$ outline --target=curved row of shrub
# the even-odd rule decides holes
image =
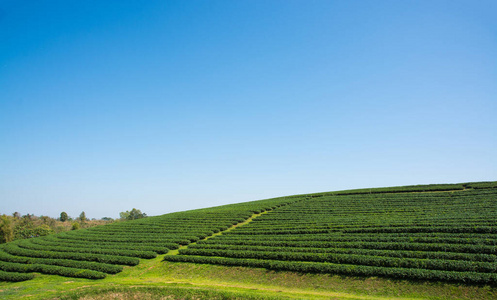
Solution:
[[[134,266],[139,264],[139,259],[134,257],[120,256],[100,254],[79,253],[75,252],[59,252],[53,251],[33,250],[22,248],[16,245],[12,244],[7,244],[1,249],[4,251],[12,255],[39,258],[67,259],[71,260],[92,261],[103,263],[112,264],[118,264],[123,265]]]
[[[277,261],[265,259],[246,259],[219,257],[179,255],[173,256],[165,256],[164,260],[172,262],[185,262],[207,264],[214,264],[228,266],[240,266],[264,268],[272,270],[285,271],[290,271],[306,273],[322,273],[337,274],[355,276],[381,276],[399,279],[463,282],[475,284],[489,284],[493,285],[497,284],[497,274],[493,273],[461,272],[419,269],[407,268],[392,268],[369,266],[339,264],[308,262],[299,262]]]
[[[102,279],[106,277],[106,274],[102,272],[85,269],[81,269],[66,267],[52,265],[40,264],[28,264],[20,263],[0,262],[0,270],[7,272],[16,272],[20,273],[37,272],[45,274],[56,275],[68,277],[80,278],[95,279]]]
[[[277,252],[292,252],[315,253],[319,253],[324,254],[331,253],[354,254],[405,258],[434,259],[468,261],[497,263],[497,255],[493,255],[476,253],[440,252],[434,251],[412,251],[390,250],[367,249],[355,248],[310,248],[288,247],[246,246],[248,245],[216,244],[193,244],[188,247],[188,249],[203,249],[226,250],[268,251]]]
[[[158,254],[163,254],[167,253],[170,249],[165,247],[161,244],[157,246],[149,245],[122,244],[120,243],[90,243],[79,241],[75,241],[71,243],[65,243],[64,246],[66,248],[85,249],[91,249],[95,248],[104,249],[114,249],[118,248],[124,250],[146,251],[150,251],[154,252]],[[38,245],[55,246],[59,246],[62,244],[56,241],[36,239],[31,240],[31,243]]]
[[[240,245],[259,246],[282,247],[297,247],[320,248],[351,248],[385,250],[396,250],[419,251],[434,251],[449,252],[468,253],[497,254],[497,247],[493,246],[474,244],[454,244],[432,243],[390,242],[335,242],[331,241],[323,242],[297,241],[265,240],[234,240],[228,243],[226,240],[221,241],[213,238],[212,239],[200,241],[199,244],[223,244]]]
[[[366,276],[383,276],[408,279],[443,280],[484,284],[496,284],[497,238],[497,225],[494,220],[497,213],[497,183],[469,183],[467,184],[418,186],[372,189],[292,196],[176,213],[124,222],[5,244],[0,247],[0,280],[24,280],[32,278],[32,272],[94,279],[121,271],[123,265],[137,265],[141,258],[152,258],[171,249],[197,242],[188,249],[180,251],[180,255],[166,256],[167,260],[257,267],[303,272],[319,272]],[[265,211],[269,211],[248,224],[207,240],[203,239],[245,221],[253,215]]]
[[[10,272],[0,271],[0,281],[4,281],[15,282],[30,280],[34,278],[34,274],[29,274],[14,272]]]
[[[382,267],[411,268],[453,271],[468,271],[490,273],[495,273],[497,270],[497,264],[490,262],[460,261],[454,260],[434,259],[401,258],[393,257],[375,256],[370,254],[366,254],[318,253],[294,252],[256,251],[212,250],[214,249],[181,249],[179,254],[187,255],[214,256],[236,258],[249,258],[264,259],[284,261],[299,261],[322,262],[342,264],[364,265]]]
[[[256,236],[251,236],[251,240],[265,240],[270,239],[275,241],[279,240],[287,241],[291,240],[298,241],[316,241],[327,242],[331,241],[338,242],[404,242],[427,243],[461,244],[466,244],[497,245],[497,240],[494,235],[488,235],[484,237],[476,236],[472,233],[470,237],[459,237],[458,234],[454,234],[450,233],[444,236],[432,236],[420,235],[416,236],[410,235],[406,235],[402,236],[398,235],[380,235],[382,236],[368,234],[366,235],[348,235],[346,231],[339,234],[320,234],[316,233],[310,234],[275,235],[268,231],[267,233]],[[221,236],[217,237],[217,240],[235,241],[236,240],[246,240],[246,236],[238,231],[225,233]]]
[[[55,265],[74,268],[92,270],[102,272],[109,274],[115,274],[121,272],[124,268],[120,265],[102,263],[85,261],[62,259],[36,258],[20,256],[16,256],[2,251],[0,251],[0,264],[4,262],[9,262],[29,264],[38,264]]]
[[[79,277],[96,279],[105,277],[105,274],[115,274],[123,270],[123,265],[134,266],[139,264],[140,259],[148,259],[155,258],[159,254],[167,253],[171,249],[178,249],[180,245],[186,245],[200,240],[248,219],[255,213],[269,210],[302,200],[300,196],[299,197],[278,198],[175,213],[153,217],[62,233],[54,235],[12,242],[0,246],[0,269],[2,273],[0,280],[9,281],[26,280],[32,278],[32,274],[20,274],[34,272],[74,277]]]
[[[309,268],[316,271],[365,276],[383,276],[412,279],[448,280],[477,283],[496,283],[497,265],[497,224],[494,219],[497,214],[497,188],[473,189],[467,184],[462,184],[462,189],[440,192],[436,186],[428,193],[415,191],[429,191],[422,187],[401,189],[395,188],[384,193],[377,191],[370,193],[362,192],[317,194],[305,200],[269,212],[258,217],[248,224],[207,240],[203,240],[185,250],[180,250],[180,255],[165,260],[256,266],[278,269],[304,271]]]
[[[50,251],[60,252],[81,253],[104,254],[108,255],[119,256],[136,257],[140,258],[149,259],[157,257],[157,253],[150,251],[121,250],[119,249],[104,249],[96,247],[90,248],[76,248],[60,246],[39,245],[25,240],[18,243],[17,244],[20,248],[33,250]]]

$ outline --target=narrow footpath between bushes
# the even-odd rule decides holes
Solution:
[[[203,239],[199,240],[200,241],[208,240],[209,239],[223,234],[235,229],[235,228],[240,227],[246,225],[251,222],[256,218],[262,215],[276,210],[283,207],[297,203],[301,201],[304,201],[306,199],[302,199],[297,201],[280,206],[273,209],[264,211],[265,212],[257,213],[253,214],[253,215],[244,221],[236,224],[223,231],[218,232],[211,235]],[[183,249],[187,249],[190,245],[195,245],[198,241],[197,242],[193,242],[187,245],[180,245],[179,249],[174,250],[170,250],[167,254],[160,256],[162,257],[170,255],[177,255],[179,254],[179,250]]]
[[[223,231],[218,232],[211,235],[203,239],[199,240],[200,241],[208,240],[209,239],[223,234],[235,229],[235,228],[243,226],[251,222],[256,218],[271,211],[276,210],[274,209],[272,210],[268,210],[261,213],[254,214],[250,217],[244,221],[236,224]],[[191,244],[185,245],[180,246],[179,248],[175,250],[171,250],[166,254],[163,256],[170,255],[177,255],[179,254],[179,250],[188,248],[189,246],[198,243],[196,242],[192,242]]]

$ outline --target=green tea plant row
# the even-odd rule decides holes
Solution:
[[[486,189],[497,188],[497,182],[493,181],[494,182],[475,182],[471,183],[451,184],[437,184],[425,185],[403,186],[396,187],[374,188],[370,188],[360,189],[341,191],[322,193],[311,194],[307,196],[316,197],[334,195],[351,195],[374,194],[397,193],[422,192],[447,191],[452,191],[468,189]]]
[[[57,259],[37,258],[20,256],[16,256],[0,250],[0,261],[5,262],[10,262],[28,264],[40,264],[55,265],[74,268],[91,270],[103,272],[109,274],[115,274],[121,272],[124,268],[120,265],[108,264],[104,263],[85,261],[72,260],[62,259]]]
[[[23,256],[37,258],[62,259],[85,261],[92,261],[102,263],[123,265],[134,266],[139,264],[139,259],[135,257],[121,256],[101,254],[70,252],[45,251],[43,250],[33,250],[22,248],[14,244],[8,244],[3,246],[2,250],[12,255],[19,256]]]
[[[314,253],[319,253],[323,254],[330,253],[357,254],[362,255],[385,256],[389,257],[408,258],[431,259],[455,260],[464,261],[488,262],[497,263],[497,255],[474,253],[441,252],[439,251],[420,251],[398,250],[381,250],[373,249],[351,248],[319,248],[280,247],[258,246],[236,245],[212,244],[193,244],[188,247],[188,249],[212,249],[248,251],[277,252],[291,252]]]
[[[93,241],[90,245],[87,241],[81,240],[74,240],[70,243],[64,243],[64,247],[87,248],[91,248],[95,247],[105,249],[105,248],[114,249],[116,248],[129,250],[148,251],[152,251],[161,254],[167,253],[171,249],[176,249],[174,248],[166,248],[163,243],[147,243],[147,245],[139,244],[124,244],[116,242],[97,242]],[[59,246],[62,244],[60,239],[59,239],[54,235],[51,236],[51,238],[39,239],[34,239],[30,240],[32,243],[40,245]],[[171,243],[170,246],[176,246],[176,244]]]
[[[490,241],[497,240],[496,234],[485,234],[463,233],[443,233],[438,232],[428,233],[416,233],[402,232],[400,233],[385,233],[381,234],[382,238],[407,238],[411,239],[419,238],[442,239],[449,239],[454,238],[464,240],[469,242],[474,239],[485,241]],[[277,235],[266,234],[257,236],[257,235],[251,237],[251,239],[271,239],[294,240],[305,240],[305,238],[313,238],[310,240],[324,240],[322,241],[333,240],[336,238],[349,238],[355,240],[366,239],[366,240],[378,238],[380,235],[368,233],[357,234],[344,234],[338,231],[331,234],[295,235]],[[242,239],[244,238],[233,231],[229,232],[226,232],[216,237],[219,239]]]
[[[37,272],[47,274],[78,278],[97,279],[102,279],[106,277],[106,274],[102,272],[89,270],[85,269],[80,269],[65,267],[51,265],[41,264],[30,264],[16,263],[2,262],[0,265],[0,269],[5,272],[25,273],[32,272]]]
[[[277,241],[281,240],[286,241],[314,241],[355,242],[405,242],[428,243],[462,244],[472,244],[497,245],[497,240],[494,235],[487,235],[487,237],[476,237],[472,234],[471,238],[465,237],[461,237],[457,234],[450,233],[444,236],[430,236],[420,235],[414,236],[402,235],[383,235],[381,236],[368,234],[368,235],[329,234],[319,234],[285,235],[275,235],[267,234],[251,237],[251,240],[265,240],[270,239],[273,241]],[[227,233],[217,238],[217,241],[224,240],[231,241],[240,240],[244,240],[247,238],[242,234],[233,234]]]
[[[485,183],[481,185],[463,184],[454,186],[420,187],[402,189],[396,188],[387,191],[330,193],[319,195],[276,209],[258,217],[248,224],[207,240],[202,240],[181,251],[179,256],[165,259],[171,260],[240,265],[264,266],[264,260],[270,268],[279,268],[302,271],[312,263],[317,272],[336,272],[347,275],[378,276],[417,279],[451,280],[476,283],[496,283],[497,261],[497,190],[494,184]]]
[[[356,190],[285,197],[176,213],[76,231],[0,245],[0,280],[7,281],[29,280],[36,273],[96,279],[121,271],[123,265],[137,265],[140,259],[152,258],[183,245],[191,245],[189,249],[179,251],[181,255],[166,256],[166,260],[248,266],[304,272],[319,272],[366,276],[383,276],[408,279],[444,280],[484,284],[495,284],[497,253],[496,247],[497,183],[488,182],[448,185],[435,185]],[[269,210],[248,224],[207,240],[203,239],[246,220],[254,215]]]
[[[347,254],[337,253],[317,253],[297,252],[263,251],[249,251],[245,250],[241,251],[227,250],[201,249],[181,249],[179,254],[186,255],[211,256],[238,258],[246,258],[265,259],[283,261],[300,261],[323,262],[342,264],[367,265],[381,267],[414,268],[453,271],[468,271],[490,273],[496,272],[497,268],[497,264],[490,262],[459,261],[455,260],[429,259],[404,258],[377,256],[366,253],[365,255],[346,253]]]
[[[460,244],[426,243],[394,242],[320,242],[296,241],[250,240],[250,237],[246,240],[236,240],[231,242],[225,241],[219,241],[214,238],[208,240],[199,242],[202,244],[213,244],[236,245],[258,246],[281,247],[294,247],[325,248],[349,248],[370,249],[393,250],[424,251],[459,252],[457,253],[477,253],[497,255],[497,247],[484,245]]]
[[[173,262],[185,262],[205,264],[214,264],[228,266],[241,266],[263,268],[274,270],[287,271],[291,271],[303,273],[322,273],[337,274],[353,276],[378,276],[389,277],[399,279],[421,280],[442,281],[450,281],[477,284],[488,284],[495,285],[497,282],[497,274],[493,273],[463,272],[444,271],[408,268],[390,268],[370,266],[326,263],[307,262],[295,261],[279,261],[264,259],[231,258],[223,257],[200,256],[186,255],[176,255],[174,256],[165,256],[163,260]]]
[[[111,255],[118,256],[136,257],[140,258],[149,259],[157,257],[157,253],[150,251],[123,250],[119,249],[105,249],[96,247],[90,248],[79,248],[60,246],[56,246],[40,245],[23,240],[16,244],[21,248],[33,250],[50,251],[62,252],[79,253],[90,253]]]
[[[334,233],[338,232],[347,233],[434,233],[432,232],[441,233],[497,233],[497,227],[493,226],[472,226],[468,224],[467,226],[405,226],[401,227],[397,226],[389,227],[382,227],[352,228],[320,228],[316,229],[314,228],[282,229],[266,230],[268,229],[260,230],[241,230],[232,233],[245,236],[248,235],[271,235],[278,234],[282,235],[293,234],[313,234]]]
[[[178,244],[188,244],[195,241],[197,241],[201,238],[197,237],[186,236],[183,238],[180,237],[176,238],[169,238],[157,239],[151,238],[144,236],[138,237],[134,237],[125,235],[118,237],[94,236],[89,236],[79,235],[81,236],[62,237],[58,238],[61,240],[65,240],[65,243],[71,243],[72,240],[80,241],[99,242],[104,242],[127,243],[140,244],[156,243],[158,242],[164,244],[168,243],[174,247],[174,244],[177,248]]]
[[[443,191],[450,191],[463,190],[466,188],[472,188],[467,184],[434,184],[432,185],[425,185],[403,186],[395,187],[373,188],[357,189],[341,191],[323,193],[311,194],[311,196],[317,197],[321,196],[340,195],[352,195],[375,194],[398,193],[430,192]]]
[[[466,184],[468,188],[479,189],[484,189],[497,188],[497,181],[493,181],[495,182],[482,182],[468,183]]]
[[[151,251],[159,254],[163,254],[167,253],[170,249],[165,247],[162,243],[154,246],[149,244],[145,246],[141,245],[132,244],[128,244],[122,245],[123,244],[109,242],[99,243],[94,242],[90,244],[84,241],[79,241],[75,240],[75,241],[69,244],[67,243],[63,246],[67,248],[84,249],[90,248],[91,249],[97,248],[100,249],[115,249],[119,248],[121,250]],[[37,245],[60,246],[61,243],[56,240],[48,240],[34,239],[30,242]],[[176,249],[175,247],[171,249]]]
[[[122,271],[123,265],[132,266],[139,264],[140,259],[149,259],[166,253],[171,249],[176,249],[180,246],[195,242],[246,220],[256,213],[274,209],[304,199],[301,197],[285,197],[278,198],[175,213],[154,217],[150,217],[133,221],[123,222],[42,237],[8,243],[0,246],[0,281],[19,281],[33,279],[33,272],[47,274],[94,279],[104,278],[108,274],[115,274]]]
[[[34,278],[34,274],[24,274],[16,272],[10,272],[0,271],[0,281],[5,281],[16,282],[29,280]]]

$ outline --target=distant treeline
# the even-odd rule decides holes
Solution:
[[[108,217],[103,218],[99,220],[93,219],[88,219],[84,211],[78,217],[73,219],[65,212],[61,212],[59,219],[46,216],[36,216],[32,214],[21,215],[20,213],[16,212],[11,215],[0,215],[0,244],[16,240],[45,236],[56,233],[59,233],[82,228],[88,228],[111,223],[118,221],[122,221],[138,219],[147,217],[146,214],[135,208],[131,209],[133,210],[120,213],[120,219],[115,220]]]
[[[56,219],[46,216],[36,216],[32,214],[21,215],[17,211],[11,215],[6,215],[4,214],[0,216],[0,243],[4,243],[16,240],[42,236],[83,228],[87,228],[110,223],[114,221],[112,218],[106,218],[99,220],[91,220],[87,219],[85,214],[83,211],[78,218],[74,219],[70,217],[64,212],[61,213],[61,217]]]

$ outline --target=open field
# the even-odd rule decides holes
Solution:
[[[5,299],[79,299],[123,299],[137,296],[141,299],[428,299],[497,299],[497,183],[491,183],[417,186],[358,190],[291,196],[171,214],[9,243],[0,246],[0,298]]]

